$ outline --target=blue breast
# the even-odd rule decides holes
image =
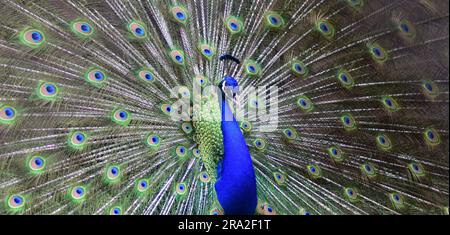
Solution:
[[[235,119],[225,99],[222,99],[222,127],[224,151],[223,161],[218,172],[219,177],[215,187],[218,199],[226,215],[254,215],[257,204],[257,197],[256,182],[254,170],[251,157],[245,140],[238,123]]]

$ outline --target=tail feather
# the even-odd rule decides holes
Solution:
[[[435,0],[389,1],[385,0],[359,1],[342,0],[270,1],[173,1],[169,4],[163,1],[28,1],[4,0],[0,12],[0,197],[5,202],[0,213],[43,214],[223,214],[214,187],[214,165],[197,150],[221,152],[209,137],[217,134],[215,128],[205,128],[207,137],[200,141],[196,135],[196,123],[190,121],[174,122],[171,115],[178,112],[191,117],[192,111],[180,110],[179,99],[185,97],[190,107],[196,99],[192,86],[218,85],[226,75],[237,78],[241,87],[240,104],[247,109],[241,112],[248,122],[240,122],[254,165],[258,195],[258,214],[448,214],[449,188],[448,125],[448,2]],[[256,114],[252,108],[276,105],[277,124],[251,118]],[[273,99],[271,87],[278,87],[277,100]],[[252,94],[257,87],[262,87],[256,99]],[[202,178],[205,171],[210,179]]]

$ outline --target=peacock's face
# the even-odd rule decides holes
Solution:
[[[232,77],[228,76],[224,78],[224,80],[220,83],[220,87],[225,96],[234,100],[235,100],[237,94],[238,95],[240,90],[239,88],[239,85],[236,79]]]

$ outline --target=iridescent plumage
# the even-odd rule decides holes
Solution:
[[[200,1],[196,0],[148,1],[3,0],[0,9],[0,199],[4,202],[0,207],[0,214],[94,214],[117,215],[144,214],[204,214],[219,215],[245,208],[245,212],[266,215],[379,214],[448,214],[449,189],[448,112],[449,89],[448,80],[448,1],[434,0],[288,0],[252,0]],[[232,91],[233,104],[244,109],[236,114],[231,133],[223,129],[221,97],[209,89],[221,89],[222,81],[233,77],[239,85],[240,93]],[[277,123],[269,123],[259,115],[276,104]],[[236,164],[241,158],[228,162],[223,158],[234,151],[246,157],[245,167]],[[221,175],[247,172],[231,176],[220,186]],[[227,145],[227,140],[240,139],[239,146]],[[235,183],[243,188],[222,190]],[[272,88],[277,88],[277,100],[272,100]],[[246,193],[238,202],[239,191]],[[248,187],[237,184],[249,181]]]

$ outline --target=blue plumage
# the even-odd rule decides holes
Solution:
[[[256,180],[251,156],[238,122],[236,120],[226,100],[224,94],[221,99],[222,105],[222,128],[224,152],[222,167],[218,180],[215,187],[219,201],[226,214],[251,215],[255,213],[257,202]],[[226,77],[222,83],[233,88],[238,87],[238,83],[233,77]]]

